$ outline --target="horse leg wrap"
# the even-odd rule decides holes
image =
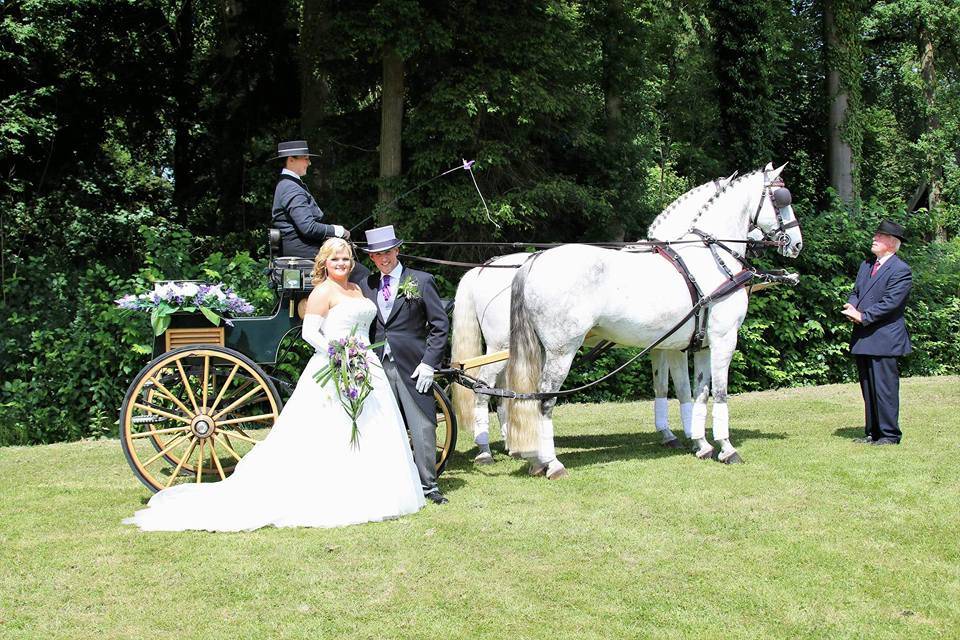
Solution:
[[[729,439],[729,416],[727,403],[719,403],[715,402],[713,406],[712,419],[713,417],[712,427],[714,440],[725,440]]]
[[[707,407],[706,403],[695,403],[693,407],[691,423],[691,428],[690,439],[705,439],[705,429],[707,413]]]
[[[475,443],[482,448],[489,448],[489,434],[487,430],[475,432]]]
[[[680,404],[680,412],[684,433],[687,439],[690,439],[692,434],[692,428],[693,402],[685,402]]]
[[[541,463],[546,464],[557,458],[554,443],[554,428],[552,419],[546,418],[542,418],[539,425],[540,429],[540,433],[539,448],[537,458]]]
[[[668,429],[668,399],[665,397],[662,398],[658,397],[654,401],[654,408],[655,428],[659,431],[664,431]]]

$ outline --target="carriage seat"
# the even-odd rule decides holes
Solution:
[[[282,249],[282,238],[280,230],[275,228],[269,228],[268,233],[269,252],[270,258],[268,269],[269,279],[272,285],[281,290],[312,291],[312,274],[314,267],[314,259],[294,256],[280,256]]]

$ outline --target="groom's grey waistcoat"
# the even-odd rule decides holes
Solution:
[[[418,365],[422,362],[436,369],[440,367],[446,346],[449,321],[441,302],[434,278],[430,274],[404,266],[399,283],[391,285],[396,297],[389,317],[384,318],[378,307],[378,314],[371,326],[370,337],[372,342],[388,341],[393,359],[406,387],[427,416],[435,416],[436,409],[432,392],[422,394],[416,391],[415,382],[410,377]],[[377,305],[377,294],[380,288],[381,274],[376,271],[360,283],[365,295]],[[415,282],[420,295],[416,298],[410,298],[399,290],[408,278]],[[379,356],[383,358],[383,347],[377,350]]]

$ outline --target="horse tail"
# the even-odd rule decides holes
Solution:
[[[510,353],[506,375],[508,388],[515,391],[525,393],[538,391],[543,365],[542,345],[531,321],[525,300],[524,287],[534,261],[530,260],[519,269],[512,282],[510,328]],[[536,452],[539,447],[540,400],[511,400],[507,402],[509,430],[508,437],[508,448],[512,451],[521,453]]]
[[[479,320],[476,314],[473,296],[473,287],[477,280],[477,269],[472,269],[461,280],[456,291],[452,325],[452,362],[461,362],[482,354],[481,333]],[[459,424],[474,426],[476,398],[472,390],[460,384],[453,384],[453,399],[454,409]]]

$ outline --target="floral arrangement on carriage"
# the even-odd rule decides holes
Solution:
[[[160,336],[170,325],[172,316],[177,313],[200,313],[213,324],[219,326],[221,321],[228,325],[232,326],[229,315],[246,315],[254,312],[254,306],[222,283],[212,284],[190,281],[165,281],[156,283],[153,290],[147,293],[126,295],[114,302],[123,310],[149,312],[151,323],[155,336]]]

